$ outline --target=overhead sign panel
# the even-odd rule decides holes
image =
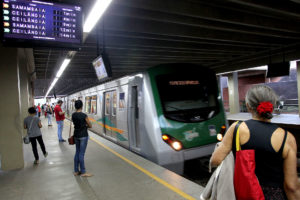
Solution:
[[[5,44],[15,46],[30,46],[28,47],[41,46],[76,48],[80,47],[82,40],[82,6],[66,4],[32,0],[2,0],[2,39]]]
[[[112,76],[110,64],[107,56],[103,52],[103,54],[95,59],[92,63],[94,67],[98,80],[104,80]]]

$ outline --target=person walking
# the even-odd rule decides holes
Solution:
[[[39,102],[37,107],[38,109],[38,117],[42,116],[41,115],[41,109],[40,104]]]
[[[249,89],[246,95],[246,106],[248,110],[252,115],[252,119],[242,122],[239,127],[239,138],[242,150],[255,150],[255,172],[266,200],[282,200],[286,199],[291,200],[300,200],[300,185],[297,173],[297,146],[295,138],[291,133],[284,130],[271,122],[273,109],[277,99],[277,97],[273,90],[267,86],[263,85],[256,85]],[[233,149],[234,154],[236,150],[232,148],[233,144],[233,133],[237,123],[235,123],[230,126],[225,135],[223,140],[211,157],[211,164],[214,166],[218,166]]]
[[[58,138],[59,142],[63,142],[67,141],[62,138],[62,134],[64,122],[65,116],[65,112],[62,111],[61,106],[63,103],[63,101],[62,100],[58,100],[57,104],[54,109],[55,116],[57,124],[58,130]]]
[[[43,141],[42,134],[40,128],[42,128],[41,120],[37,117],[36,116],[36,111],[34,107],[30,107],[28,110],[29,116],[24,119],[24,129],[27,129],[27,132],[32,146],[32,150],[35,158],[34,164],[38,164],[39,162],[39,157],[37,147],[37,142],[36,142],[37,140],[39,144],[44,155],[44,157],[47,157],[48,156],[48,152],[47,152]]]
[[[87,128],[91,128],[92,126],[91,122],[89,120],[87,115],[82,112],[82,110],[83,104],[81,100],[77,100],[76,102],[75,100],[75,107],[76,111],[72,115],[72,121],[74,125],[74,137],[76,148],[76,150],[74,158],[74,174],[75,176],[80,175],[83,177],[89,177],[93,175],[91,174],[86,172],[84,160],[85,153],[88,142],[88,135]]]
[[[47,105],[46,111],[47,113],[48,122],[48,126],[52,126],[52,117],[53,111],[50,105]]]
[[[45,117],[46,119],[47,117],[47,113],[48,115],[47,111],[48,105],[46,104],[44,104],[44,109],[43,110]]]

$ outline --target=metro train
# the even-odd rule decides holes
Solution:
[[[218,84],[215,73],[211,70],[194,64],[180,64],[164,64],[153,67],[144,72],[120,78],[85,90],[65,97],[63,99],[66,112],[69,117],[75,111],[74,106],[74,101],[79,99],[83,101],[84,105],[83,110],[88,116],[90,120],[93,124],[92,131],[162,166],[179,174],[183,174],[185,161],[189,160],[202,158],[211,154],[218,139],[225,132],[226,126],[225,115],[221,98],[218,88]]]

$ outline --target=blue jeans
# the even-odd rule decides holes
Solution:
[[[48,124],[48,125],[52,125],[52,115],[48,113],[47,112]]]
[[[63,140],[62,135],[63,127],[64,123],[63,119],[62,121],[57,121],[58,133],[58,137],[59,141],[62,141]]]
[[[86,173],[85,165],[84,161],[84,157],[88,141],[88,137],[75,138],[74,136],[76,147],[76,152],[74,158],[74,172],[79,172],[79,165],[80,167],[80,171],[82,174]]]

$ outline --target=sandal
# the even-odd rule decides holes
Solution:
[[[81,174],[80,172],[73,172],[73,175],[76,176],[77,176]]]
[[[79,175],[82,177],[90,177],[94,175],[89,173],[85,173],[83,174]]]

